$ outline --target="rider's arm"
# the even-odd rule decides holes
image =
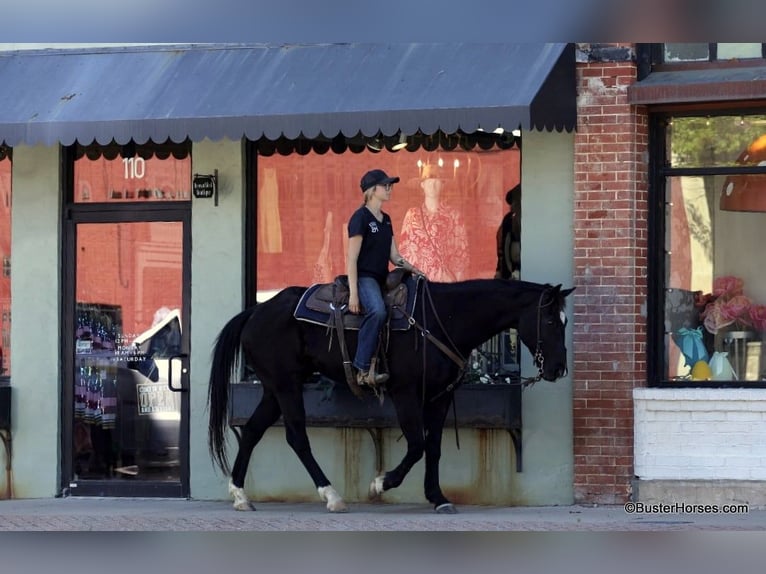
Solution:
[[[390,253],[390,258],[391,262],[398,267],[402,267],[402,268],[415,274],[425,276],[423,272],[409,262],[402,256],[398,250],[395,239],[392,238]]]
[[[349,238],[348,245],[347,272],[349,288],[349,310],[353,313],[359,313],[360,309],[358,290],[358,274],[357,263],[363,240],[363,235],[355,235]]]

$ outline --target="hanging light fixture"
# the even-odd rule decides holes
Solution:
[[[404,133],[400,133],[400,135],[397,143],[394,144],[391,148],[392,151],[398,151],[406,148],[408,144],[407,137]]]
[[[722,187],[719,206],[721,210],[732,211],[757,212],[766,212],[766,174],[744,174],[727,176]],[[737,159],[736,164],[744,166],[766,166],[766,133],[750,143]]]
[[[378,152],[382,150],[384,146],[383,139],[376,137],[367,141],[367,146],[371,151]]]

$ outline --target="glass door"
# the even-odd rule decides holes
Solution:
[[[71,435],[68,469],[68,489],[72,495],[141,496],[183,496],[188,494],[188,330],[184,291],[185,264],[184,249],[185,221],[142,221],[74,222],[74,304],[71,336],[73,341]]]
[[[64,282],[62,354],[63,362],[62,415],[62,494],[105,496],[189,496],[188,418],[189,402],[189,317],[191,206],[191,143],[168,143],[72,145],[64,150],[65,181],[63,277]]]

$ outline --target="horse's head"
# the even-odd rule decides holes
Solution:
[[[525,346],[532,352],[535,365],[538,369],[541,377],[549,381],[554,381],[567,373],[567,355],[565,343],[565,330],[567,322],[565,311],[565,297],[572,292],[575,288],[562,290],[560,284],[556,286],[546,285],[537,298],[523,310],[520,316],[518,327],[518,334]]]

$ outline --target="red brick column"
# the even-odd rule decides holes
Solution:
[[[627,87],[635,81],[636,71],[631,44],[593,49],[590,45],[580,45],[577,69],[578,95],[578,121],[575,139],[574,278],[574,372],[573,376],[574,496],[577,503],[620,504],[630,499],[633,474],[633,411],[632,388],[646,385],[646,321],[648,122],[645,108],[627,104]]]

